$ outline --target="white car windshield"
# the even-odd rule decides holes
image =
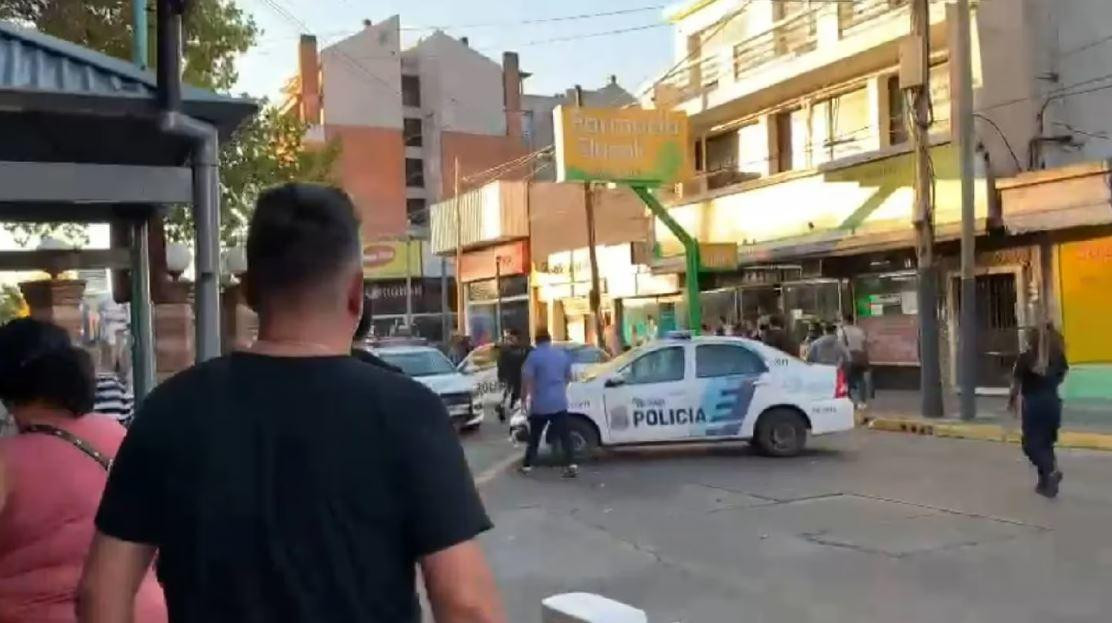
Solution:
[[[411,351],[397,352],[381,351],[377,354],[386,362],[401,369],[406,374],[414,377],[429,376],[455,373],[455,368],[443,354],[435,350],[426,351]]]
[[[644,351],[640,347],[626,351],[614,358],[591,367],[589,371],[584,375],[583,380],[589,381],[604,375],[609,375],[623,368],[637,356]]]

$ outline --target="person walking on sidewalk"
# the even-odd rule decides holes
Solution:
[[[838,332],[838,338],[845,346],[849,353],[850,359],[846,366],[848,384],[851,397],[857,407],[864,408],[867,404],[867,391],[865,379],[870,366],[867,348],[867,336],[863,329],[854,324],[854,318],[852,314],[845,314],[844,322]]]
[[[1036,492],[1050,498],[1056,497],[1063,477],[1057,465],[1054,449],[1061,423],[1062,405],[1058,390],[1069,369],[1062,337],[1052,325],[1048,324],[1041,329],[1032,327],[1025,331],[1025,350],[1019,356],[1015,365],[1008,407],[1020,415],[1023,451],[1037,471]]]
[[[528,400],[530,436],[521,468],[522,473],[528,474],[531,470],[546,425],[551,426],[562,450],[565,477],[575,478],[579,470],[573,461],[573,448],[567,421],[568,417],[567,386],[572,379],[572,359],[566,352],[551,346],[551,336],[542,328],[536,334],[536,347],[527,356],[522,371],[525,395]]]
[[[493,577],[475,536],[491,528],[442,400],[418,381],[367,364],[351,356],[352,341],[363,307],[362,249],[354,204],[340,189],[308,184],[287,184],[262,192],[248,228],[246,298],[259,317],[259,339],[251,349],[202,363],[162,384],[145,399],[113,465],[96,519],[97,528],[78,595],[80,623],[124,623],[129,621],[138,581],[156,554],[172,623],[232,623],[269,621],[290,623],[421,622],[415,570],[419,568],[434,619],[439,622],[506,623]]]
[[[844,369],[848,364],[851,358],[850,353],[845,345],[837,336],[837,328],[835,324],[831,323],[825,326],[825,334],[812,342],[809,347],[806,358],[807,362],[833,366]]]

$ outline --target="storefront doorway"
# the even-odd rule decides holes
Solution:
[[[1020,333],[1022,327],[1016,269],[1004,269],[1004,271],[978,275],[975,280],[976,294],[977,340],[976,348],[977,356],[976,382],[978,390],[987,393],[1000,393],[1010,387],[1012,371],[1021,349]],[[959,336],[959,326],[957,321],[960,317],[962,301],[960,277],[951,277],[950,283],[952,299],[954,303],[950,326],[952,335]],[[958,353],[956,338],[950,341],[956,346],[953,351],[956,360]]]

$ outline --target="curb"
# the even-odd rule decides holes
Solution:
[[[966,439],[1004,443],[1020,443],[1023,438],[1019,429],[995,424],[979,424],[948,422],[932,422],[919,419],[903,418],[876,417],[868,419],[866,425],[869,429],[889,432],[906,433],[946,438]],[[1058,442],[1058,447],[1112,451],[1112,434],[1080,431],[1060,431]]]

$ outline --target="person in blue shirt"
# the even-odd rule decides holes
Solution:
[[[572,359],[567,353],[552,346],[550,335],[543,329],[536,334],[536,347],[526,358],[522,369],[523,393],[528,399],[529,426],[530,436],[521,470],[525,475],[530,472],[546,424],[551,427],[561,446],[565,477],[575,478],[579,469],[573,462],[573,449],[567,422],[568,417],[567,386],[572,379]]]

